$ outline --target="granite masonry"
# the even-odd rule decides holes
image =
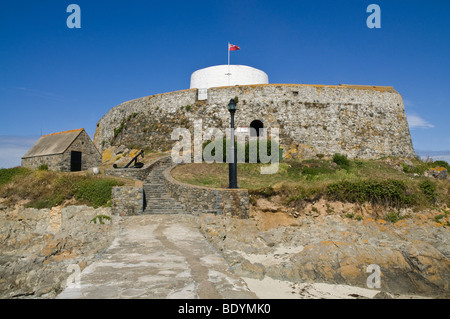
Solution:
[[[249,197],[248,190],[244,189],[229,189],[201,187],[182,183],[172,178],[170,171],[177,166],[172,163],[170,156],[164,156],[155,160],[148,164],[149,173],[147,178],[143,181],[142,186],[120,186],[112,188],[112,198],[111,202],[112,214],[123,216],[127,216],[158,213],[163,214],[184,213],[196,215],[200,215],[204,213],[211,213],[241,218],[249,218]],[[120,171],[121,176],[126,176],[138,179],[140,175],[135,175],[135,169],[118,169],[116,170],[109,170],[104,173],[113,173]],[[138,185],[142,181],[137,181]]]
[[[127,216],[138,215],[143,214],[144,204],[144,192],[142,187],[122,186],[112,187],[111,206],[111,211],[113,215]]]
[[[231,98],[238,98],[238,110],[235,117],[236,127],[245,132],[256,123],[262,124],[265,129],[275,127],[280,128],[280,143],[284,149],[284,158],[311,158],[319,154],[330,156],[336,153],[346,154],[350,158],[372,159],[388,156],[413,157],[414,153],[402,97],[393,87],[375,86],[337,85],[270,84],[260,84],[209,88],[199,96],[198,89],[191,89],[154,95],[126,102],[113,108],[98,121],[94,139],[94,143],[101,152],[113,145],[124,145],[130,148],[149,148],[156,151],[169,151],[176,142],[170,138],[174,128],[187,128],[194,136],[194,121],[202,119],[202,129],[217,128],[223,131],[229,127],[230,116],[226,106]]]
[[[164,171],[164,181],[171,196],[188,208],[191,213],[196,215],[200,215],[204,213],[210,213],[235,217],[242,218],[249,218],[249,195],[247,189],[233,189],[209,188],[181,183],[177,181],[171,176],[170,171],[176,166],[172,166]]]
[[[47,165],[49,170],[60,171],[83,171],[97,166],[101,164],[101,155],[84,129],[73,130],[55,133],[42,136],[36,143],[22,158],[22,166],[34,169],[38,168],[42,165]]]

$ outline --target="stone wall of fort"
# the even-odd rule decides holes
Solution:
[[[211,88],[207,90],[207,97],[199,99],[198,90],[192,89],[161,94],[145,97],[123,103],[113,108],[98,121],[94,142],[99,150],[103,151],[110,146],[122,144],[130,148],[149,148],[156,151],[169,151],[176,142],[171,140],[171,132],[177,127],[188,128],[193,135],[194,120],[202,120],[202,128],[220,128],[223,132],[229,127],[230,117],[227,107],[230,98],[238,98],[238,110],[235,116],[236,127],[249,127],[254,120],[260,120],[265,128],[276,127],[280,128],[280,141],[284,151],[284,158],[310,158],[320,154],[331,156],[336,153],[346,154],[348,157],[366,159],[390,156],[413,157],[414,153],[402,97],[399,93],[391,87],[343,85],[261,84],[257,85],[234,86]]]

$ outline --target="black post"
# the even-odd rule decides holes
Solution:
[[[235,146],[234,135],[234,116],[236,109],[236,105],[233,99],[229,103],[228,107],[231,117],[231,141],[230,150],[228,158],[229,158],[230,154],[233,156],[233,160],[229,163],[229,187],[230,189],[234,189],[238,188],[237,183],[237,150]]]

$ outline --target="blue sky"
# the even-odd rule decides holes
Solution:
[[[149,95],[189,88],[190,74],[198,69],[227,62],[227,42],[239,45],[241,50],[232,53],[231,63],[247,65],[264,70],[272,83],[337,84],[363,84],[392,86],[403,96],[415,151],[450,160],[450,1],[387,0],[245,1],[158,1],[48,0],[32,1],[2,0],[0,9],[0,167],[20,166],[20,158],[40,135],[84,127],[92,138],[97,121],[111,108],[125,101]],[[79,4],[81,11],[81,29],[69,29],[66,24],[68,4]],[[369,29],[366,24],[368,4],[379,4],[381,11],[381,29]]]

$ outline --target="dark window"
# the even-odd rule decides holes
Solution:
[[[81,171],[82,161],[82,152],[75,151],[71,151],[71,171]]]
[[[255,136],[259,137],[260,135],[260,129],[263,129],[264,127],[263,123],[259,120],[255,120],[250,123],[250,128],[253,128],[254,130],[251,129],[250,132],[250,136]]]

